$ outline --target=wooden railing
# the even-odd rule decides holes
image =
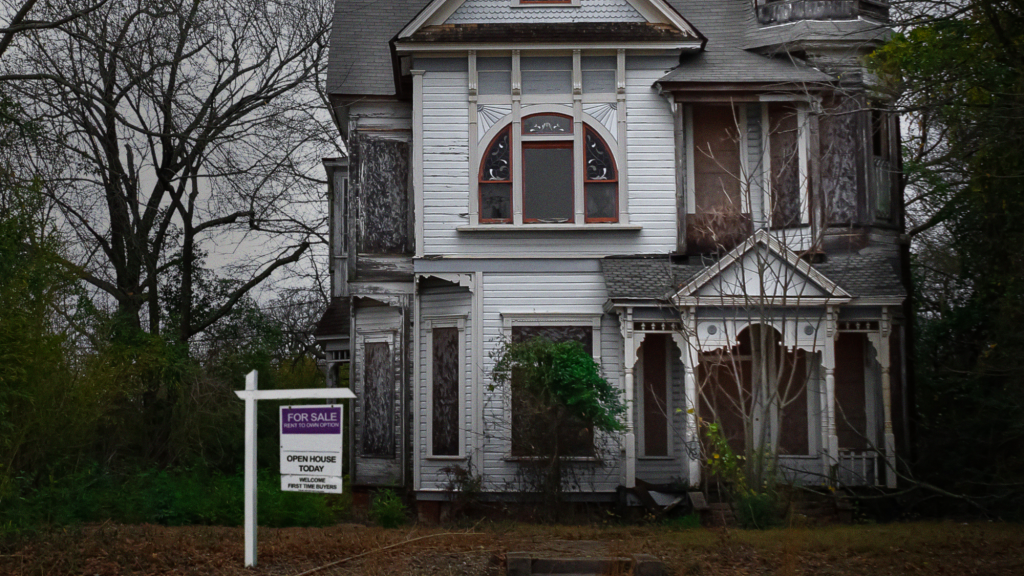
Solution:
[[[850,20],[863,16],[878,21],[887,22],[889,18],[889,3],[878,0],[756,0],[756,9],[758,22],[763,25],[780,24],[802,20]]]
[[[839,450],[839,459],[836,480],[840,486],[881,486],[881,467],[884,460],[878,452],[873,450],[857,451],[843,449]]]

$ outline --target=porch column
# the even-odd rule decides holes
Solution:
[[[881,377],[884,418],[884,434],[886,470],[886,487],[892,489],[897,487],[895,472],[896,468],[895,453],[895,441],[892,422],[891,397],[891,353],[890,349],[891,317],[887,307],[883,307],[882,318],[879,324],[879,338],[878,355],[881,368]]]
[[[826,315],[826,336],[823,354],[823,365],[825,372],[825,393],[823,399],[824,403],[822,414],[823,446],[825,450],[826,456],[823,460],[823,474],[831,482],[832,474],[832,467],[838,464],[839,449],[835,415],[835,341],[838,336],[837,313],[834,307],[828,307]]]
[[[634,343],[634,336],[632,316],[632,308],[627,308],[624,314],[620,315],[621,328],[624,341],[624,376],[626,415],[626,428],[623,440],[625,455],[625,488],[634,488],[636,484],[636,446],[634,428],[634,367],[637,360],[636,347]]]
[[[701,481],[699,429],[697,423],[697,416],[698,396],[695,373],[697,362],[697,351],[694,347],[696,340],[692,344],[687,336],[695,334],[695,313],[692,311],[683,315],[684,329],[682,333],[673,333],[673,339],[680,351],[682,364],[684,368],[685,422],[684,438],[685,444],[684,457],[685,455],[689,482],[692,488],[698,486]]]

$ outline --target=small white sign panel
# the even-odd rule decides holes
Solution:
[[[298,475],[281,475],[281,491],[287,491],[342,494],[342,486],[341,477]]]
[[[342,451],[343,407],[318,405],[314,406],[288,406],[280,408],[280,469],[282,476],[282,491],[332,493],[341,493],[342,477]]]

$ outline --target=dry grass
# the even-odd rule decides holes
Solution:
[[[320,529],[260,529],[259,568],[253,571],[242,569],[242,530],[233,528],[103,525],[56,531],[0,546],[0,574],[14,576],[42,576],[79,574],[105,576],[174,574],[289,576],[368,552],[365,556],[315,572],[323,576],[374,575],[448,575],[497,576],[503,573],[504,553],[522,550],[553,556],[611,556],[650,553],[667,561],[671,574],[692,575],[758,574],[785,575],[810,574],[883,576],[889,574],[1024,575],[1024,526],[986,523],[964,524],[948,522],[755,531],[702,529],[674,531],[660,527],[544,526],[503,523],[476,526],[472,532],[416,527],[392,531],[352,524]],[[429,535],[384,551],[378,549]]]

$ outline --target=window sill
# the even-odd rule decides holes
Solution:
[[[534,462],[547,460],[545,457],[517,456],[508,455],[503,457],[503,461],[510,462]],[[596,456],[562,456],[560,460],[572,462],[592,462],[596,463],[602,461]]]
[[[423,457],[425,460],[436,461],[461,461],[466,460],[466,456],[462,455],[428,455]]]
[[[456,231],[463,232],[513,232],[518,233],[541,232],[605,232],[612,231],[635,232],[643,229],[642,225],[620,224],[606,224],[525,224],[521,225],[507,224],[479,224],[458,226]]]

